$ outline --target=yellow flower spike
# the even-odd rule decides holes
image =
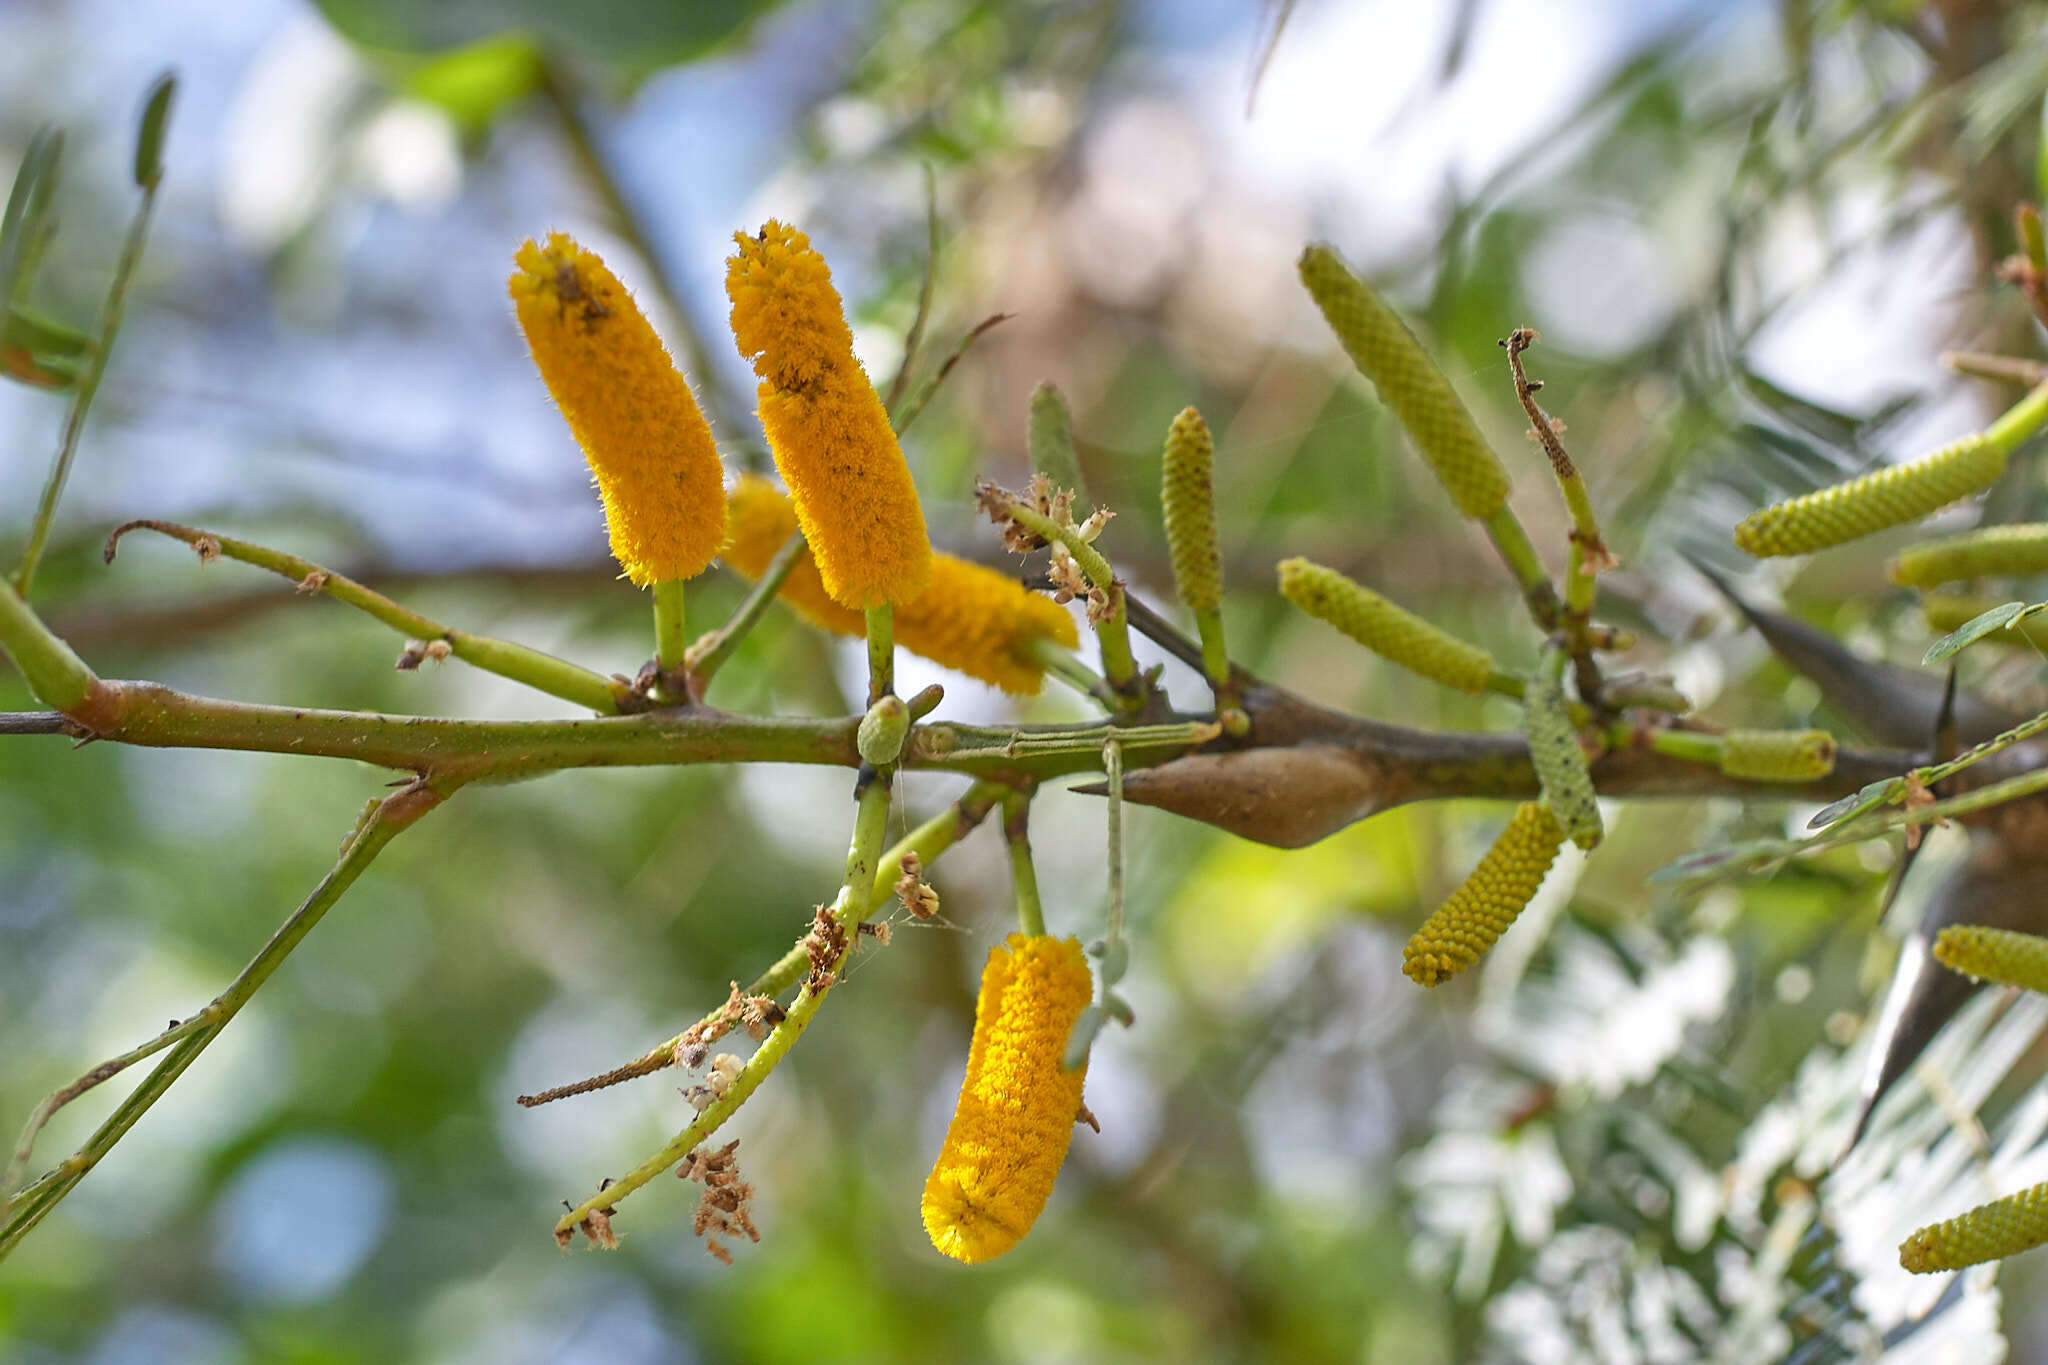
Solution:
[[[967,1069],[956,1112],[922,1195],[922,1219],[936,1249],[971,1265],[1009,1251],[1028,1232],[1051,1193],[1080,1111],[1085,1067],[1071,1071],[1060,1066],[1068,1035],[1093,994],[1089,968],[1077,939],[1012,934],[1006,944],[992,949],[983,975]]]
[[[1833,771],[1837,748],[1835,738],[1825,730],[1812,729],[1793,731],[1731,730],[1722,735],[1719,768],[1726,775],[1763,781],[1800,782],[1823,778]]]
[[[1598,844],[1605,833],[1589,765],[1571,718],[1557,667],[1540,668],[1525,689],[1524,730],[1544,801],[1575,844],[1589,851]]]
[[[944,553],[935,553],[926,590],[894,609],[895,642],[914,653],[1012,693],[1037,694],[1043,682],[1043,666],[1034,658],[1034,641],[1045,640],[1072,650],[1078,646],[1078,633],[1071,614],[1047,597],[1029,592],[1003,573]],[[797,528],[797,515],[788,497],[762,477],[743,476],[730,494],[730,540],[721,556],[728,565],[751,580],[760,577],[777,550]],[[810,623],[843,635],[860,636],[865,630],[863,614],[836,603],[826,591],[812,556],[807,551],[793,567],[779,595]]]
[[[1303,283],[1359,371],[1372,381],[1464,516],[1486,522],[1505,505],[1510,483],[1507,473],[1438,367],[1397,315],[1324,244],[1312,244],[1298,261]]]
[[[2015,598],[1959,594],[1928,594],[1922,598],[1921,610],[1930,630],[1944,635],[1958,629],[1978,616]],[[2029,646],[2048,651],[2048,622],[2037,616],[2028,618],[2012,626],[1992,632],[1983,638],[1990,643],[2019,647]]]
[[[1404,948],[1403,972],[1424,987],[1433,987],[1473,966],[1523,911],[1541,885],[1564,839],[1564,830],[1550,810],[1538,802],[1523,803],[1466,881],[1420,926]]]
[[[613,554],[636,586],[691,578],[708,565],[724,539],[726,507],[722,471],[710,430],[684,378],[630,295],[597,255],[557,231],[543,245],[529,240],[517,250],[509,291],[538,370],[581,446],[602,496]]]
[[[736,344],[760,376],[759,413],[779,471],[788,486],[825,590],[839,605],[856,609],[910,600],[924,588],[931,570],[932,554],[917,493],[884,407],[852,350],[852,337],[826,264],[803,233],[771,219],[756,236],[734,234],[739,250],[729,259],[726,283]]]
[[[2034,934],[1975,925],[1952,925],[1939,932],[1932,950],[1936,959],[1951,969],[1976,978],[2048,994],[2048,939]]]
[[[1807,553],[1834,546],[1920,518],[1989,486],[2004,472],[2008,447],[1979,434],[1964,438],[1917,460],[1885,469],[1760,509],[1743,520],[1734,530],[1735,545],[1753,556],[1766,557]]]
[[[1908,548],[1891,561],[1887,571],[1894,582],[1904,586],[1927,587],[1947,582],[1983,576],[2015,576],[2036,574],[2048,569],[2048,522],[1986,528]]]
[[[1162,468],[1162,505],[1165,531],[1176,588],[1184,604],[1196,611],[1213,610],[1220,606],[1222,574],[1213,489],[1213,440],[1205,421],[1192,405],[1176,416],[1167,438]]]
[[[1917,1230],[1900,1245],[1900,1265],[1913,1273],[1931,1273],[1958,1269],[2011,1256],[2048,1242],[2048,1181],[2014,1195],[1981,1205],[1958,1217]]]
[[[1307,613],[1330,624],[1374,652],[1417,673],[1464,692],[1478,694],[1485,691],[1497,668],[1487,651],[1456,638],[1334,570],[1302,558],[1292,558],[1277,566],[1281,593]]]

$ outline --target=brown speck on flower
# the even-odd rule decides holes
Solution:
[[[938,912],[940,907],[939,898],[934,888],[922,880],[922,862],[914,851],[905,855],[901,861],[902,875],[893,886],[894,894],[915,919],[921,921],[931,920]]]

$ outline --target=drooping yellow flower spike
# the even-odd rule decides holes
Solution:
[[[1033,642],[1043,640],[1073,650],[1079,643],[1073,616],[1051,599],[1028,591],[1002,573],[944,553],[935,553],[926,590],[894,609],[895,642],[910,651],[1012,693],[1036,694],[1043,683],[1043,666],[1033,656]],[[729,542],[722,555],[726,564],[750,579],[757,579],[799,522],[788,497],[766,480],[752,475],[743,477],[730,494]],[[856,637],[864,631],[864,615],[835,602],[825,590],[815,562],[807,551],[793,567],[779,595],[807,620],[827,630]]]
[[[1461,640],[1332,569],[1302,558],[1291,558],[1278,565],[1279,586],[1284,596],[1304,611],[1333,626],[1382,657],[1443,684],[1475,695],[1485,691],[1497,668],[1487,651]]]
[[[1522,805],[1466,881],[1420,926],[1404,948],[1403,972],[1424,987],[1433,987],[1473,966],[1522,912],[1541,885],[1565,837],[1564,828],[1545,806],[1531,801]]]
[[[2048,1242],[2048,1182],[2007,1197],[1981,1205],[1958,1217],[1917,1230],[1900,1246],[1900,1265],[1914,1274],[1953,1270],[2008,1257]]]
[[[907,602],[926,586],[932,558],[919,498],[883,405],[852,351],[852,337],[826,264],[803,233],[771,219],[758,235],[734,234],[739,250],[728,261],[726,284],[737,347],[759,374],[759,413],[778,468],[791,491],[798,519],[816,561],[821,583],[834,602],[853,609]]]
[[[1060,1065],[1070,1032],[1093,994],[1089,968],[1077,939],[1012,934],[1005,944],[992,949],[983,974],[967,1068],[954,1119],[922,1195],[922,1219],[936,1249],[967,1264],[986,1261],[1010,1249],[1028,1232],[1051,1193],[1080,1112],[1085,1065],[1072,1071]]]
[[[1464,516],[1485,522],[1503,508],[1511,484],[1504,468],[1439,368],[1393,310],[1325,244],[1311,244],[1299,259],[1300,279],[1359,371],[1372,381]]]
[[[1837,746],[1833,735],[1824,730],[1811,729],[1794,731],[1732,730],[1722,735],[1718,768],[1726,775],[1764,781],[1795,782],[1809,781],[1830,775],[1835,765]]]
[[[1932,950],[1936,959],[1951,969],[1976,978],[2048,993],[2048,938],[2032,934],[1977,925],[1952,925],[1940,931]]]
[[[1973,577],[2033,575],[2048,569],[2048,522],[1990,527],[1910,547],[1895,557],[1887,567],[1892,581],[1904,586],[1926,587]]]
[[[603,500],[612,552],[632,582],[639,587],[696,576],[715,557],[724,538],[726,506],[721,467],[708,424],[652,327],[622,285],[597,255],[558,231],[541,244],[529,240],[518,249],[508,289],[541,376],[583,450]]]

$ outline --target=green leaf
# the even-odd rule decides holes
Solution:
[[[1923,656],[1923,664],[1932,664],[1946,660],[1986,635],[2008,627],[2028,612],[2028,604],[2021,602],[2009,602],[1980,614],[1932,644]]]
[[[138,128],[134,162],[134,180],[138,188],[149,189],[157,183],[162,173],[162,148],[167,131],[170,111],[177,88],[176,72],[166,71],[157,77],[150,90]]]
[[[454,119],[465,134],[476,135],[487,129],[500,111],[523,98],[538,86],[544,72],[540,52],[531,41],[521,35],[505,35],[486,39],[431,58],[410,70],[397,84],[406,95],[437,105]]]
[[[1903,778],[1887,778],[1869,783],[1856,792],[1832,802],[1813,815],[1805,827],[1809,830],[1816,830],[1862,814],[1888,802],[1895,793],[1903,788]]]
[[[0,303],[11,303],[26,287],[32,260],[38,252],[61,164],[63,133],[46,124],[33,135],[14,182],[4,216],[0,218]]]
[[[59,390],[71,387],[78,377],[78,362],[91,348],[91,339],[83,333],[15,304],[0,317],[0,375],[37,388]]]
[[[393,54],[438,54],[491,41],[528,43],[532,50],[551,55],[559,52],[599,63],[631,83],[660,69],[702,57],[734,39],[781,0],[689,0],[685,3],[644,0],[585,0],[571,7],[552,0],[447,0],[429,5],[413,0],[316,0],[319,10],[340,33],[361,46]]]

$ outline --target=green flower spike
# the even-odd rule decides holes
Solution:
[[[1213,489],[1213,443],[1210,431],[1198,411],[1190,405],[1175,418],[1167,438],[1162,469],[1162,505],[1165,531],[1176,588],[1184,604],[1196,611],[1214,610],[1220,605],[1222,575]]]
[[[1549,809],[1537,802],[1523,803],[1466,881],[1420,926],[1404,948],[1403,972],[1422,986],[1433,987],[1473,966],[1524,910],[1541,885],[1564,839],[1564,830]]]
[[[1334,570],[1301,558],[1292,558],[1278,565],[1280,591],[1296,606],[1331,625],[1377,654],[1444,685],[1475,695],[1486,690],[1497,669],[1485,650],[1456,638]]]
[[[1764,557],[1811,553],[1918,519],[1989,486],[2003,474],[2009,446],[1976,433],[1917,460],[1878,471],[1753,512],[1735,528],[1735,545],[1753,556]]]
[[[1939,932],[1933,950],[1936,959],[1951,969],[1976,978],[2048,993],[2048,939],[2032,934],[1977,925],[1952,925]]]
[[[1726,775],[1763,781],[1800,782],[1822,778],[1833,772],[1836,756],[1836,741],[1828,731],[1814,729],[1793,731],[1731,730],[1721,736],[1720,769]]]
[[[1958,1217],[1917,1230],[1900,1246],[1900,1265],[1915,1274],[1958,1269],[2011,1256],[2048,1242],[2048,1182],[2013,1195],[1979,1206]]]
[[[1975,577],[2032,575],[2048,569],[2048,522],[1986,528],[1908,548],[1892,560],[1887,568],[1893,582],[1905,586],[1926,587]]]

